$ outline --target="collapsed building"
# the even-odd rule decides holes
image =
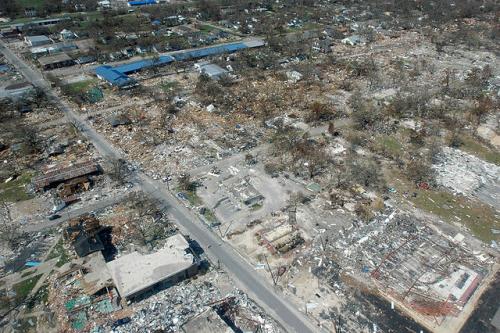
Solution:
[[[67,204],[76,201],[76,194],[81,192],[88,191],[91,185],[91,179],[87,176],[83,176],[68,181],[57,186],[57,193],[62,200]]]
[[[41,65],[44,70],[49,70],[64,67],[71,66],[75,63],[72,58],[65,53],[60,53],[58,54],[40,57],[38,60],[39,64]]]
[[[76,252],[79,257],[84,257],[94,252],[100,251],[104,250],[104,246],[99,234],[101,227],[98,219],[90,215],[85,215],[69,221],[68,226],[64,232],[64,236],[73,246]]]
[[[287,223],[284,223],[272,229],[259,231],[258,236],[260,239],[261,244],[265,245],[271,253],[285,253],[299,245],[303,243],[304,241],[296,225],[291,224]]]
[[[34,186],[37,191],[43,190],[59,184],[79,177],[97,174],[100,172],[100,167],[96,162],[92,161],[87,161],[65,166],[57,166],[48,170],[42,175],[33,178],[32,182]]]
[[[418,219],[393,212],[388,215],[383,215],[367,225],[355,227],[343,231],[338,235],[330,235],[336,240],[324,239],[322,258],[317,266],[312,269],[313,274],[326,281],[333,288],[339,288],[339,276],[349,276],[369,286],[371,281],[381,295],[397,303],[412,314],[416,314],[427,322],[439,326],[445,321],[453,321],[462,315],[462,311],[472,297],[477,297],[477,291],[485,278],[490,275],[490,262],[484,254],[474,252],[464,241],[464,236],[458,233],[455,237],[444,236]]]
[[[193,276],[199,271],[200,260],[192,251],[188,242],[182,234],[175,234],[165,240],[163,247],[155,252],[145,254],[135,251],[121,256],[107,263],[102,269],[107,271],[121,297],[126,299],[131,300],[157,287],[164,287],[178,282]],[[97,218],[91,215],[83,215],[78,218],[70,220],[64,232],[64,237],[73,247],[77,255],[82,258],[95,253],[100,253],[106,249],[100,234],[107,229],[102,226]]]
[[[121,316],[122,309],[119,296],[114,287],[113,281],[107,269],[105,260],[101,252],[94,252],[84,257],[76,259],[64,265],[59,269],[59,273],[55,278],[53,286],[57,291],[57,293],[50,302],[52,308],[55,309],[56,315],[60,318],[59,322],[62,323],[61,331],[69,332],[68,331],[88,329],[90,324],[106,320],[110,318],[113,319]]]
[[[234,331],[226,323],[221,317],[213,308],[209,308],[200,314],[192,318],[187,322],[181,326],[182,332],[185,333],[233,333]]]
[[[209,308],[190,319],[181,325],[181,331],[185,333],[223,333],[246,332],[259,332],[264,331],[269,327],[265,327],[263,318],[253,313],[245,306],[241,302],[242,300],[234,296],[230,296],[219,300],[209,303]]]

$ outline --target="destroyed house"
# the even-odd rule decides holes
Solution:
[[[54,69],[57,68],[70,66],[74,65],[74,61],[65,53],[62,53],[58,54],[49,56],[45,56],[38,59],[38,61],[44,70]]]
[[[79,163],[69,166],[54,168],[53,170],[49,171],[42,175],[33,178],[33,183],[36,190],[40,190],[45,189],[52,186],[56,186],[61,183],[69,180],[88,175],[96,174],[100,172],[100,168],[98,164],[92,161],[85,162]]]
[[[62,268],[58,278],[58,280],[75,272],[79,272],[78,276],[80,277],[79,281],[85,295],[94,295],[103,291],[103,289],[111,291],[114,289],[114,284],[107,268],[105,260],[101,252],[95,252],[83,257],[73,260]],[[109,291],[108,295],[113,295]]]
[[[78,219],[70,221],[68,226],[65,231],[64,235],[72,244],[76,252],[79,257],[85,257],[91,253],[104,250],[104,245],[98,234],[101,229],[99,222],[95,217],[89,216],[84,216]]]
[[[104,246],[100,238],[97,234],[93,235],[90,235],[83,231],[81,231],[75,240],[73,244],[75,251],[79,257],[85,257],[91,253],[104,250]]]
[[[97,58],[93,56],[89,55],[85,56],[82,56],[77,58],[76,60],[77,64],[81,64],[80,65],[91,63],[97,61]]]
[[[121,297],[130,300],[132,300],[156,288],[163,288],[195,275],[198,271],[199,264],[199,260],[192,252],[186,239],[181,234],[177,234],[168,238],[164,247],[156,252],[148,254],[142,254],[136,251],[118,258],[107,263],[108,268],[113,279],[115,285]]]
[[[235,332],[221,317],[214,308],[209,308],[209,309],[188,320],[188,321],[181,326],[182,333],[233,333]]]

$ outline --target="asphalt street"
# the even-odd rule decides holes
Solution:
[[[48,228],[56,226],[71,219],[93,211],[97,211],[102,209],[124,201],[127,197],[131,196],[134,191],[133,190],[106,198],[102,198],[95,202],[91,203],[87,203],[84,207],[70,210],[66,210],[56,213],[62,217],[54,220],[45,219],[41,220],[37,223],[29,222],[31,223],[21,226],[22,230],[28,232],[36,232]]]
[[[219,262],[232,277],[240,288],[245,291],[272,316],[290,332],[304,333],[320,332],[319,328],[314,326],[311,321],[275,291],[273,287],[258,275],[254,269],[231,247],[225,243],[205,225],[200,222],[197,216],[185,207],[169,192],[162,183],[154,180],[140,171],[135,171],[131,176],[131,180],[146,193],[162,202],[172,216],[177,220],[179,227],[193,238],[204,248],[208,256],[215,262]],[[60,108],[68,120],[74,124],[93,144],[103,159],[112,160],[120,158],[126,160],[126,156],[112,145],[102,136],[98,133],[60,97],[54,91],[38,70],[33,69],[9,49],[6,46],[4,42],[0,40],[0,50],[11,63],[34,85],[44,90],[51,101]]]

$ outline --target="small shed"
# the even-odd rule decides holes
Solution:
[[[201,73],[206,75],[210,78],[213,79],[217,79],[224,75],[225,75],[229,72],[228,71],[221,67],[215,64],[213,64],[206,62],[201,62],[194,65],[194,67]]]
[[[59,34],[60,39],[63,40],[70,40],[78,38],[78,35],[71,31],[66,29],[63,29]]]
[[[363,39],[359,36],[358,35],[354,35],[345,38],[340,41],[344,44],[353,46],[358,45],[363,43]]]

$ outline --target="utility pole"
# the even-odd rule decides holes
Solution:
[[[267,257],[265,254],[264,257],[266,261],[267,266],[271,275],[273,282],[274,285],[278,284],[277,283],[271,268],[270,267],[270,266],[268,262]]]
[[[222,237],[225,237],[229,231],[230,227],[231,227],[235,220],[233,218],[233,222],[232,220],[231,222],[224,233],[224,236]]]
[[[221,238],[223,238],[223,236],[222,232],[220,228],[220,225],[217,225],[217,228],[220,234]]]

